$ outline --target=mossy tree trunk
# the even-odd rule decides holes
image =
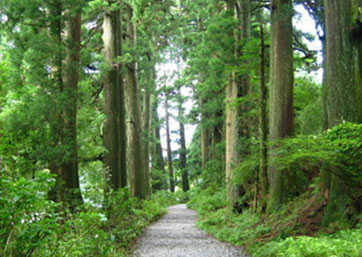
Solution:
[[[356,87],[353,74],[355,69],[354,65],[353,46],[350,37],[350,30],[352,27],[352,1],[350,0],[343,1],[333,0],[325,0],[326,30],[326,41],[327,45],[326,54],[327,59],[326,66],[326,80],[328,91],[328,127],[331,127],[344,121],[355,121],[356,117],[355,99]]]
[[[280,170],[277,163],[273,160],[278,148],[278,140],[293,135],[293,50],[292,46],[293,40],[293,30],[292,23],[293,9],[292,0],[271,0],[271,41],[270,74],[270,108],[269,112],[270,126],[269,130],[270,140],[272,144],[269,150],[269,167],[268,172],[270,188],[270,196],[268,209],[273,210],[278,209],[286,200],[286,192],[284,175],[285,171]]]
[[[126,70],[125,85],[125,92],[127,116],[127,125],[128,145],[127,152],[128,164],[129,178],[131,190],[131,196],[136,197],[139,199],[145,199],[147,194],[145,185],[146,181],[145,175],[144,150],[142,144],[142,127],[138,85],[137,74],[137,67],[135,57],[132,57],[132,60],[127,60],[125,66]],[[131,6],[127,6],[126,9],[127,30],[125,42],[127,49],[131,49],[135,48],[137,43],[136,32],[136,26],[133,20],[133,10]]]
[[[123,89],[121,73],[121,65],[118,59],[121,55],[121,17],[120,8],[115,10],[106,10],[103,19],[103,30],[104,58],[107,65],[107,70],[103,78],[105,102],[104,107],[106,118],[104,130],[104,143],[107,150],[105,157],[105,162],[110,174],[110,184],[114,191],[127,185],[126,162],[126,133]],[[108,1],[109,8],[115,2],[113,1]]]
[[[245,111],[246,109],[244,104],[241,106],[237,104],[238,97],[247,95],[249,83],[247,75],[247,72],[240,75],[236,71],[232,71],[228,84],[226,88],[226,139],[225,166],[227,193],[227,199],[229,212],[238,209],[240,209],[237,203],[240,195],[242,193],[241,186],[235,184],[235,169],[240,161],[240,138],[244,131],[248,131],[246,127],[242,128],[240,120],[241,111]],[[236,61],[242,54],[242,49],[239,49],[239,39],[243,44],[249,37],[249,0],[236,1],[230,0],[227,4],[227,9],[231,18],[235,17],[238,21],[238,26],[233,31],[231,37],[234,37],[233,57]]]
[[[352,0],[338,1],[340,0],[324,0],[325,10],[326,38],[326,63],[325,68],[327,91],[328,127],[332,127],[344,121],[361,122],[360,117],[361,112],[360,107],[360,100],[358,98],[361,86],[361,82],[358,78],[356,58],[354,57],[355,51],[351,38],[351,28],[353,27]],[[343,181],[334,175],[330,175],[331,180],[330,184],[329,197],[327,209],[324,219],[325,224],[338,220],[345,216],[347,198]]]

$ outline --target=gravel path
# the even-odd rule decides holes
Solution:
[[[156,223],[152,224],[138,240],[135,246],[134,257],[246,257],[240,248],[233,247],[225,243],[223,243],[209,236],[206,232],[199,230],[196,226],[197,215],[195,211],[189,209],[183,204],[168,207],[168,213]]]

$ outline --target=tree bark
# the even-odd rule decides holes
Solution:
[[[110,174],[110,184],[114,191],[127,185],[126,164],[125,160],[126,154],[125,115],[124,113],[123,90],[121,74],[121,66],[118,62],[117,58],[121,57],[121,20],[120,9],[117,10],[105,11],[103,22],[103,35],[102,37],[104,45],[104,59],[108,66],[108,69],[103,77],[105,101],[104,109],[106,116],[106,121],[104,129],[104,143],[107,150],[105,157],[105,162]],[[109,0],[108,4],[111,5],[113,2]]]
[[[355,122],[360,123],[362,122],[362,101],[359,100],[362,98],[362,37],[360,36],[359,42],[356,42],[356,47],[355,51],[357,52],[356,57],[356,78],[355,82],[356,88],[355,101],[358,105],[356,107],[356,117]],[[362,30],[362,28],[359,29]]]
[[[187,192],[188,191],[190,187],[189,185],[188,172],[186,168],[187,160],[186,153],[187,155],[186,144],[185,135],[184,116],[183,101],[181,93],[181,90],[179,90],[180,97],[179,102],[179,110],[178,117],[179,123],[180,143],[179,155],[180,161],[180,168],[182,175],[182,186],[183,192]]]
[[[49,198],[55,201],[61,202],[72,211],[83,202],[80,189],[78,169],[77,134],[77,92],[79,76],[79,59],[81,28],[81,11],[80,6],[75,5],[76,11],[74,15],[70,10],[65,10],[63,15],[63,7],[61,1],[56,1],[54,5],[49,9],[49,14],[54,17],[50,25],[50,33],[57,45],[57,53],[53,60],[53,72],[54,82],[53,95],[52,118],[50,124],[54,147],[55,155],[49,164],[51,172],[56,175],[56,186],[49,191]]]
[[[58,96],[62,94],[63,90],[62,63],[63,59],[62,40],[62,15],[63,7],[61,1],[55,1],[53,6],[49,10],[49,16],[54,17],[51,21],[50,26],[50,36],[56,45],[56,53],[52,60],[52,73],[53,81],[52,94],[50,97],[52,101],[51,109],[50,126],[52,141],[52,147],[55,151],[53,158],[49,162],[50,172],[57,177],[56,179],[54,187],[50,189],[49,194],[50,199],[56,202],[60,202],[64,201],[64,184],[62,176],[61,161],[61,156],[62,154],[61,147],[63,127],[62,112],[62,104]]]
[[[322,48],[323,64],[322,62],[323,68],[322,87],[322,102],[323,120],[322,127],[323,131],[328,129],[328,91],[326,77],[326,58],[327,60],[326,53],[326,40],[324,39],[320,42],[322,42]],[[325,35],[325,30],[324,33]]]
[[[201,117],[201,125],[200,123],[201,129],[201,156],[202,161],[201,164],[202,171],[206,169],[206,165],[209,160],[210,154],[210,133],[209,129],[207,125],[208,116],[206,112],[204,107],[205,103],[205,100],[200,97],[199,101],[200,105]]]
[[[166,129],[166,134],[167,148],[168,166],[169,176],[170,190],[171,192],[175,192],[175,188],[174,175],[172,157],[171,143],[170,134],[169,119],[169,115],[168,108],[169,110],[168,101],[168,95],[166,92],[165,101],[165,111],[166,117],[165,115]]]
[[[155,173],[159,173],[156,171],[161,171],[162,176],[160,177],[151,177],[158,181],[158,183],[153,184],[153,189],[156,190],[160,190],[166,188],[167,188],[167,181],[164,181],[164,176],[166,176],[165,166],[162,151],[161,139],[160,134],[160,123],[157,111],[158,106],[157,97],[157,95],[154,99],[153,104],[153,108],[152,112],[153,112],[152,118],[154,123],[153,127],[153,131],[156,141],[154,143],[152,161],[152,169]]]
[[[63,145],[66,146],[66,157],[62,165],[62,167],[66,190],[66,200],[70,205],[72,209],[82,203],[82,198],[80,190],[78,168],[78,157],[77,134],[77,106],[78,92],[79,70],[79,58],[81,34],[81,13],[78,5],[74,7],[78,9],[75,15],[71,14],[72,10],[67,10],[65,17],[65,59],[63,63],[63,84],[65,99],[63,115],[64,119],[64,124]]]
[[[327,59],[326,66],[326,81],[328,89],[328,126],[331,127],[344,121],[356,121],[356,109],[355,94],[357,89],[353,75],[355,70],[353,52],[353,46],[350,37],[350,30],[352,26],[352,4],[351,0],[342,1],[334,0],[325,0],[326,32],[327,49],[326,54]]]
[[[361,86],[356,76],[352,76],[356,74],[356,63],[354,57],[354,51],[350,33],[353,24],[352,17],[352,0],[341,1],[335,0],[325,0],[326,46],[326,64],[325,69],[327,90],[328,126],[332,127],[344,121],[361,122],[359,119],[359,101],[356,97]],[[344,216],[347,198],[343,181],[334,175],[331,175],[328,205],[324,218],[324,223],[327,224],[335,221]]]
[[[145,199],[146,197],[145,175],[144,150],[142,146],[141,116],[139,98],[137,75],[136,64],[135,60],[132,60],[125,64],[126,68],[126,82],[125,87],[126,105],[128,121],[128,149],[127,153],[128,159],[128,163],[129,177],[131,189],[131,196],[136,197],[139,199]],[[136,29],[135,25],[132,21],[133,11],[131,7],[127,5],[127,34],[126,45],[129,47],[136,47]]]
[[[151,106],[151,94],[152,88],[154,84],[156,74],[155,73],[154,67],[154,63],[152,59],[150,56],[149,61],[151,63],[152,67],[150,71],[151,74],[149,74],[151,79],[150,79],[149,83],[145,85],[144,101],[143,108],[144,106],[143,115],[143,130],[145,137],[144,143],[145,171],[145,180],[146,192],[148,198],[151,194],[150,181],[150,146],[149,146],[151,131],[151,117],[152,113]]]
[[[271,45],[270,82],[270,125],[269,132],[272,145],[269,151],[269,168],[270,190],[269,209],[278,209],[282,203],[286,201],[285,192],[287,188],[283,188],[283,172],[278,167],[277,163],[274,162],[274,156],[278,148],[277,141],[282,138],[292,136],[293,132],[293,59],[293,47],[292,49],[293,38],[292,31],[293,33],[292,21],[293,9],[292,0],[271,0]]]
[[[263,213],[266,208],[268,189],[267,164],[267,152],[268,154],[267,143],[268,130],[267,123],[267,91],[265,73],[265,50],[264,29],[263,25],[260,25],[260,87],[260,96],[259,123],[260,145],[260,159],[259,174],[258,179],[260,182],[260,209]]]
[[[240,118],[241,111],[246,111],[245,105],[241,106],[236,104],[238,97],[247,95],[249,84],[248,76],[246,74],[240,75],[233,71],[229,80],[229,82],[226,88],[226,147],[225,158],[226,164],[225,169],[226,175],[227,197],[228,207],[229,211],[240,210],[237,202],[242,191],[241,186],[235,184],[234,180],[235,176],[235,169],[240,161],[240,154],[239,147],[241,135],[247,136],[247,132],[242,134],[243,130],[247,131],[247,127],[241,127]],[[236,1],[230,0],[228,3],[228,11],[231,17],[235,17],[239,22],[238,26],[234,31],[232,36],[235,39],[233,53],[234,59],[238,59],[242,54],[242,50],[238,48],[239,39],[242,41],[249,39],[249,0]]]

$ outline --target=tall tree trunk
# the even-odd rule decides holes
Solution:
[[[343,120],[350,121],[355,121],[356,117],[356,107],[354,99],[356,91],[354,76],[351,76],[355,70],[353,54],[353,46],[350,37],[350,30],[352,26],[352,4],[351,0],[342,1],[334,0],[325,0],[326,30],[326,38],[327,48],[326,55],[327,59],[326,68],[326,81],[328,89],[328,126],[331,127],[342,122]]]
[[[260,209],[263,213],[266,208],[268,188],[267,165],[267,137],[268,133],[267,129],[267,91],[265,73],[265,50],[264,29],[263,25],[260,25],[260,87],[260,98],[259,123],[260,145],[260,157],[259,174],[258,179],[260,182]]]
[[[222,178],[222,181],[225,181],[225,152],[221,152],[220,149],[219,144],[223,141],[224,137],[224,128],[225,124],[223,114],[223,110],[221,109],[217,111],[216,111],[213,118],[218,122],[214,125],[210,134],[211,146],[210,155],[210,159],[215,160],[221,162],[220,174],[220,178]],[[222,93],[221,91],[220,94]]]
[[[226,150],[225,154],[226,168],[226,175],[227,197],[228,207],[229,211],[238,210],[240,209],[237,203],[242,190],[237,184],[233,181],[235,177],[234,170],[240,161],[240,154],[239,150],[240,136],[242,131],[248,129],[245,127],[241,129],[240,116],[240,110],[246,111],[245,106],[236,106],[236,102],[238,97],[247,95],[249,82],[246,73],[240,76],[233,70],[229,83],[226,88]],[[228,11],[231,17],[236,17],[239,22],[238,26],[234,31],[232,36],[235,38],[233,53],[235,59],[239,58],[242,52],[237,45],[240,38],[243,42],[249,38],[249,0],[236,1],[230,0],[228,3]]]
[[[292,0],[272,0],[271,3],[271,47],[270,80],[270,126],[269,131],[272,144],[269,159],[270,163],[268,172],[270,177],[270,190],[269,209],[277,209],[286,199],[285,194],[286,188],[283,188],[283,172],[278,167],[277,163],[274,162],[274,156],[277,150],[277,141],[282,138],[293,135],[293,51],[292,47],[293,39],[293,32],[292,21],[293,9]]]
[[[243,45],[249,41],[250,37],[250,0],[236,0],[235,5],[235,17],[238,21],[238,27],[234,34],[234,36],[236,43],[234,53],[236,59],[240,59],[243,55],[243,51],[242,47],[239,42]],[[241,141],[240,153],[240,157],[245,157],[250,154],[250,121],[247,114],[250,110],[250,104],[248,104],[248,101],[243,101],[239,106],[239,121],[240,119],[239,128],[239,137],[244,141]],[[247,69],[247,61],[244,61],[244,70],[241,74],[235,74],[236,82],[239,88],[238,97],[245,97],[249,94],[250,82],[249,72],[245,69]]]
[[[77,128],[76,124],[77,114],[77,93],[79,74],[79,56],[80,46],[81,24],[80,6],[73,6],[76,10],[75,14],[68,10],[63,13],[63,7],[61,1],[56,1],[54,5],[50,9],[49,14],[53,17],[50,27],[50,33],[57,45],[57,53],[53,60],[54,87],[53,91],[54,107],[53,114],[50,126],[52,133],[54,148],[56,153],[54,158],[50,162],[50,169],[52,173],[56,175],[56,184],[54,188],[50,190],[49,196],[53,201],[62,202],[74,212],[76,206],[82,204],[82,199],[79,182],[78,167],[77,138]],[[67,99],[61,102],[59,99]],[[63,27],[63,18],[65,27]]]
[[[208,116],[205,110],[205,100],[200,97],[199,101],[200,105],[201,117],[201,125],[200,123],[201,129],[201,156],[202,162],[201,166],[202,170],[206,170],[206,164],[209,160],[210,150],[210,133],[209,129],[207,125]]]
[[[326,77],[326,42],[325,38],[321,40],[322,44],[322,48],[323,64],[322,62],[323,68],[322,87],[322,103],[323,119],[322,128],[323,130],[327,130],[328,128],[328,91]],[[325,32],[324,30],[324,34],[325,36]]]
[[[52,103],[50,107],[51,109],[50,127],[52,139],[52,147],[55,151],[54,157],[49,162],[50,172],[57,177],[54,187],[49,192],[49,198],[56,202],[60,202],[64,201],[64,191],[61,164],[61,157],[62,153],[61,149],[63,123],[62,118],[62,104],[59,100],[58,96],[62,94],[63,90],[62,63],[63,58],[62,37],[62,15],[63,7],[61,1],[54,1],[54,5],[49,8],[49,16],[53,18],[50,23],[50,35],[56,45],[56,52],[52,61],[52,66],[53,86],[52,91],[53,95],[51,97]]]
[[[117,60],[121,55],[121,20],[120,9],[115,10],[107,10],[104,15],[103,22],[103,29],[104,57],[108,67],[108,69],[103,78],[104,87],[105,103],[104,107],[106,116],[106,121],[104,129],[104,143],[107,150],[105,161],[110,173],[110,183],[113,189],[116,190],[127,185],[127,179],[125,167],[125,152],[126,148],[125,141],[125,119],[123,97],[123,91],[120,65]],[[109,7],[114,1],[108,1]]]
[[[362,37],[360,36],[359,40],[356,44],[356,49],[355,49],[357,53],[356,56],[356,78],[355,82],[356,88],[355,101],[358,105],[356,107],[356,117],[355,122],[360,123],[362,122],[362,101],[359,100],[362,99]],[[359,27],[360,31],[362,30],[362,27]],[[362,26],[361,24],[358,26]]]
[[[328,87],[326,73],[327,58],[326,53],[326,40],[324,37],[322,40],[321,38],[322,45],[323,67],[322,88],[322,105],[323,117],[322,130],[324,131],[328,129],[328,119]],[[331,177],[328,171],[322,168],[321,173],[321,177],[320,184],[321,192],[328,192],[331,184]],[[324,28],[324,35],[326,34]]]
[[[168,95],[166,92],[165,101],[165,112],[166,132],[167,150],[168,164],[169,176],[170,190],[171,192],[175,192],[175,187],[174,176],[172,158],[171,141],[170,136],[169,117],[169,113],[168,108],[169,110],[168,103]]]
[[[340,123],[344,120],[349,121],[358,121],[358,104],[355,97],[358,89],[361,85],[356,84],[356,77],[352,76],[356,68],[354,65],[353,46],[350,35],[350,30],[352,26],[352,0],[341,1],[335,0],[325,0],[326,36],[326,64],[325,68],[327,89],[328,125],[330,127]],[[343,181],[336,176],[331,175],[331,181],[327,211],[324,217],[324,223],[328,224],[337,220],[344,215],[347,198]]]
[[[187,192],[190,188],[189,183],[188,172],[186,168],[187,159],[186,158],[186,152],[187,154],[185,139],[185,130],[184,123],[180,121],[179,123],[180,129],[180,146],[181,144],[180,151],[180,167],[182,174],[182,187],[184,192]]]
[[[149,72],[150,72],[150,80],[145,86],[144,100],[143,109],[144,107],[143,114],[143,131],[145,136],[144,145],[144,153],[145,161],[144,159],[145,167],[145,179],[146,193],[148,197],[149,197],[151,193],[150,182],[150,158],[149,160],[150,154],[150,148],[149,144],[151,135],[151,117],[152,113],[151,106],[151,94],[152,88],[154,85],[155,78],[156,74],[155,75],[154,65],[155,65],[152,59],[151,55],[149,55],[149,61],[151,66],[152,64],[152,67]]]
[[[185,135],[184,116],[183,101],[181,93],[181,90],[179,90],[180,97],[179,104],[179,109],[178,118],[179,122],[180,144],[179,154],[180,158],[180,168],[182,175],[182,188],[184,192],[188,191],[190,187],[189,185],[188,172],[186,168],[187,161],[186,156],[187,152],[186,147]]]
[[[154,177],[151,172],[152,178],[153,178],[159,182],[155,184],[153,184],[153,189],[156,190],[160,190],[166,188],[167,188],[167,181],[164,181],[164,178],[166,175],[164,160],[162,152],[162,149],[160,133],[160,123],[157,111],[158,106],[157,97],[157,96],[154,98],[152,112],[153,112],[152,119],[154,123],[153,128],[153,130],[154,136],[156,140],[154,144],[153,150],[152,161],[152,171],[154,171],[156,175],[157,174],[158,174],[160,170],[162,175],[160,177],[158,176]]]
[[[131,62],[126,63],[126,78],[125,91],[128,122],[128,149],[127,153],[128,159],[128,163],[129,177],[131,189],[131,196],[136,197],[139,199],[146,199],[145,173],[144,169],[145,165],[144,160],[144,150],[142,146],[141,116],[139,100],[138,84],[137,77],[136,63],[133,59]],[[127,37],[126,45],[129,47],[136,47],[136,30],[135,25],[132,21],[133,11],[129,5],[127,8]]]
[[[63,114],[64,120],[63,145],[66,146],[66,157],[62,163],[63,177],[66,189],[66,201],[70,204],[71,208],[74,208],[82,202],[82,198],[80,190],[78,168],[77,126],[77,107],[78,91],[79,69],[79,58],[81,34],[81,11],[79,6],[73,6],[76,10],[75,15],[71,12],[75,10],[68,10],[65,14],[65,59],[63,63],[63,82],[64,94],[66,101],[64,104]]]
[[[327,64],[326,52],[327,48],[325,34],[326,36],[325,15],[324,1],[317,1],[313,3],[309,1],[307,2],[303,2],[304,7],[308,10],[309,14],[313,17],[316,22],[316,27],[321,27],[321,32],[318,33],[319,40],[321,41],[322,47],[322,58],[323,60],[322,65],[323,69],[322,86],[322,111],[323,115],[322,126],[322,130],[324,131],[328,129],[328,90],[326,80],[326,62]],[[321,180],[320,187],[322,192],[328,191],[330,186],[330,177],[328,173],[325,169],[321,169]]]

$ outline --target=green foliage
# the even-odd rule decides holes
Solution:
[[[335,174],[341,177],[343,181],[352,186],[358,187],[360,190],[362,187],[362,164],[361,160],[362,152],[362,124],[355,124],[347,122],[338,125],[327,131],[325,138],[330,141],[330,145],[331,151],[333,150],[335,154],[334,156],[334,160],[338,165],[336,169],[331,170],[331,172],[335,172]]]
[[[359,257],[362,253],[362,229],[354,229],[352,230],[348,230],[340,231],[333,235],[322,235],[318,237],[298,236],[300,237],[290,237],[284,240],[279,240],[273,241],[258,249],[256,251],[254,255],[262,257],[332,257],[330,256],[339,257]]]
[[[278,142],[278,150],[275,156],[278,166],[287,175],[283,187],[287,192],[288,197],[288,203],[278,210],[274,210],[270,213],[262,215],[254,213],[251,209],[244,208],[240,214],[226,212],[225,192],[222,187],[215,186],[215,180],[210,179],[209,187],[203,190],[193,189],[190,194],[189,206],[195,209],[199,214],[198,226],[212,234],[220,240],[243,246],[253,256],[307,257],[318,256],[351,256],[356,257],[361,255],[362,251],[360,246],[362,233],[361,226],[351,229],[352,224],[356,223],[360,218],[359,202],[361,198],[361,159],[362,125],[345,122],[317,135],[300,135],[293,138],[287,138]],[[339,220],[328,227],[323,227],[323,215],[325,214],[328,198],[321,190],[322,176],[322,171],[328,174],[338,176],[347,187],[348,201],[346,211],[350,220]],[[240,183],[252,194],[258,167],[258,154],[254,148],[250,157],[244,159],[234,171],[236,174],[235,183]],[[253,198],[247,192],[243,197],[243,201],[249,201],[250,207],[255,203]],[[323,231],[338,231],[341,227],[345,229],[331,235],[323,234]],[[315,235],[313,237],[300,235]]]
[[[152,189],[157,190],[167,190],[168,186],[167,176],[165,175],[165,171],[161,169],[152,168],[151,171],[151,185]]]
[[[178,201],[176,196],[165,191],[161,191],[153,195],[152,200],[138,201],[133,198],[129,198],[129,191],[123,190],[110,194],[107,209],[86,204],[78,213],[60,212],[57,204],[47,200],[48,189],[55,180],[46,172],[37,172],[34,179],[16,178],[0,176],[0,255],[11,257],[24,256],[57,257],[70,256],[74,257],[97,256],[103,257],[124,256],[129,248],[130,244],[142,231],[149,223],[161,217],[166,211],[165,207]]]
[[[188,206],[196,210],[199,215],[198,226],[215,236],[218,240],[229,242],[238,245],[250,245],[257,244],[256,239],[270,230],[265,224],[259,224],[260,219],[256,214],[248,210],[243,212],[242,214],[228,214],[226,207],[225,189],[220,188],[214,188],[210,187],[202,191],[195,189],[192,192],[190,201],[189,201]]]
[[[172,201],[164,201],[168,197],[165,193],[163,197],[155,197],[152,200],[138,201],[134,198],[129,198],[129,192],[126,190],[120,190],[109,195],[108,207],[105,213],[102,208],[87,206],[87,211],[83,211],[68,218],[66,222],[61,228],[62,230],[55,234],[53,238],[49,240],[49,248],[39,252],[39,256],[46,256],[50,252],[53,254],[48,256],[102,256],[102,257],[125,256],[129,249],[130,245],[148,224],[161,217],[166,212],[165,207]]]
[[[314,83],[312,79],[307,77],[303,77],[301,78],[296,78],[294,89],[294,109],[296,114],[295,121],[296,130],[297,134],[314,134],[318,133],[322,131],[322,120],[323,122],[322,110],[321,87],[315,83]]]
[[[241,162],[238,165],[234,170],[235,177],[234,179],[234,183],[236,184],[243,185],[245,188],[253,182],[255,182],[256,176],[258,174],[259,164],[259,156],[260,158],[259,147],[258,142],[253,142],[253,144],[251,144],[250,150],[252,154],[251,154]]]
[[[220,187],[215,186],[211,186],[203,190],[197,189],[197,188],[190,191],[190,201],[188,202],[188,206],[196,210],[202,214],[208,213],[211,211],[215,211],[224,208],[226,205],[226,193],[224,189],[220,189]]]
[[[193,139],[191,143],[188,148],[187,159],[187,167],[190,181],[195,181],[195,184],[196,183],[202,171],[201,170],[201,159],[200,138],[200,127],[197,127],[193,136]]]
[[[106,229],[107,227],[107,220],[102,213],[94,209],[90,209],[87,211],[81,211],[79,214],[70,216],[65,222],[59,230],[54,233],[52,237],[48,239],[48,246],[38,250],[37,252],[38,256],[76,256],[76,257],[97,255],[95,256],[115,256],[116,252],[117,252],[114,246],[115,242],[114,238],[111,237]]]
[[[151,200],[138,201],[134,198],[129,198],[129,192],[126,190],[121,190],[113,194],[110,203],[111,208],[108,214],[111,228],[107,233],[111,238],[114,237],[114,241],[121,250],[127,249],[132,241],[141,233],[143,228],[147,226],[151,222],[161,217],[166,212],[165,208],[170,201],[165,201],[167,196],[156,198],[156,197]]]
[[[198,226],[220,240],[244,247],[250,256],[261,257],[328,257],[332,256],[341,257],[359,257],[362,252],[361,244],[362,236],[361,223],[354,229],[343,230],[331,235],[321,234],[317,234],[313,237],[307,236],[299,236],[303,230],[298,223],[301,208],[304,208],[308,201],[312,198],[310,194],[303,196],[269,216],[256,214],[250,209],[244,210],[241,214],[233,213],[231,214],[226,211],[225,193],[224,189],[218,188],[209,188],[205,190],[193,189],[191,192],[191,199],[187,205],[196,210],[199,215]]]
[[[350,123],[346,122],[335,127],[322,134],[310,136],[301,135],[294,138],[289,138],[282,141],[275,158],[281,170],[287,170],[297,176],[296,180],[307,186],[311,179],[316,176],[321,169],[329,173],[339,176],[347,185],[351,186],[355,189],[361,190],[362,175],[360,171],[362,170],[361,162],[362,140],[362,125]],[[311,173],[314,169],[315,173]]]
[[[205,187],[209,186],[214,183],[220,185],[224,183],[224,175],[221,171],[223,166],[222,160],[214,159],[212,159],[206,163],[205,168],[202,172],[200,177],[202,178],[201,184]]]
[[[154,193],[153,193],[151,197],[153,201],[157,201],[158,202],[163,206],[168,206],[176,204],[178,201],[177,195],[179,191],[175,192],[177,193],[172,193],[167,190],[161,190]]]
[[[59,227],[59,218],[55,211],[56,205],[47,200],[47,190],[55,181],[45,172],[39,172],[34,179],[29,179],[22,177],[14,179],[10,177],[2,175],[0,177],[0,256],[29,256],[37,249],[46,247],[47,243],[47,238],[55,232]]]

